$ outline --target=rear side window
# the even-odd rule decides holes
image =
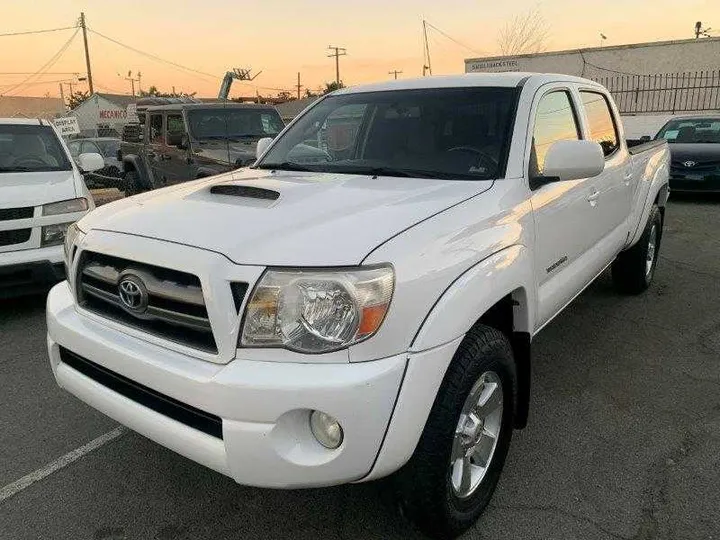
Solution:
[[[614,153],[619,148],[619,139],[611,111],[607,100],[605,96],[599,93],[586,91],[581,91],[580,93],[587,118],[590,135],[590,140],[594,141],[600,144],[606,157]]]
[[[150,143],[163,143],[163,118],[162,114],[150,114]]]
[[[580,138],[576,116],[569,93],[565,91],[557,91],[545,95],[541,98],[536,112],[531,160],[531,175],[543,174],[545,158],[548,150],[553,143],[564,140],[579,140]]]

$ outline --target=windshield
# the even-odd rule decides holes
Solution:
[[[101,152],[103,156],[108,157],[116,157],[121,141],[118,139],[106,139],[104,140],[97,140],[95,141]]]
[[[15,172],[30,172],[71,170],[71,165],[55,133],[51,127],[37,124],[0,124],[0,173]]]
[[[284,127],[283,123],[278,113],[274,109],[240,108],[227,107],[229,108],[190,109],[187,112],[190,133],[195,140],[259,138],[276,136]]]
[[[459,88],[385,91],[334,95],[324,99],[299,118],[277,142],[257,166],[261,168],[443,179],[492,179],[504,175],[504,163],[508,148],[517,88],[478,88]]]
[[[714,118],[699,118],[695,119],[673,120],[667,123],[660,131],[655,139],[665,139],[670,143],[683,143],[687,144],[698,143],[720,143],[720,119]]]

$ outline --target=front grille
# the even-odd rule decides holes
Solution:
[[[671,169],[674,171],[691,174],[696,173],[720,172],[720,160],[707,161],[701,162],[695,162],[694,166],[688,167],[683,164],[688,161],[694,161],[692,160],[684,160],[682,161],[671,161]]]
[[[21,229],[5,231],[0,231],[0,246],[7,246],[24,243],[29,240],[31,235],[32,229],[28,228],[29,229]]]
[[[222,440],[222,421],[220,417],[201,410],[160,393],[86,359],[60,346],[60,353],[61,361],[77,371],[115,392],[143,406],[195,429]]]
[[[0,221],[16,220],[23,219],[32,218],[34,213],[34,207],[23,207],[21,208],[14,208],[0,209]]]
[[[192,274],[89,251],[84,251],[78,264],[77,287],[79,304],[86,309],[123,324],[175,342],[208,352],[218,353],[206,307],[199,278]],[[120,295],[120,284],[128,279],[144,290],[136,297],[142,299],[134,310]]]

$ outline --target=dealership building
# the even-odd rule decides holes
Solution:
[[[720,38],[704,38],[556,51],[530,54],[465,59],[465,72],[507,72],[511,71],[557,73],[583,77],[597,81],[606,86],[614,96],[624,120],[627,135],[631,137],[653,133],[674,114],[720,113]]]

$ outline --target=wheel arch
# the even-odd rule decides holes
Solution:
[[[372,470],[362,481],[383,477],[402,467],[411,457],[418,443],[438,391],[458,348],[469,330],[479,324],[490,326],[503,332],[511,342],[516,363],[518,390],[515,427],[522,428],[526,424],[529,401],[530,377],[530,336],[534,321],[532,275],[532,261],[528,249],[521,245],[514,245],[492,255],[470,269],[453,282],[433,306],[412,343],[405,374],[385,439]]]

